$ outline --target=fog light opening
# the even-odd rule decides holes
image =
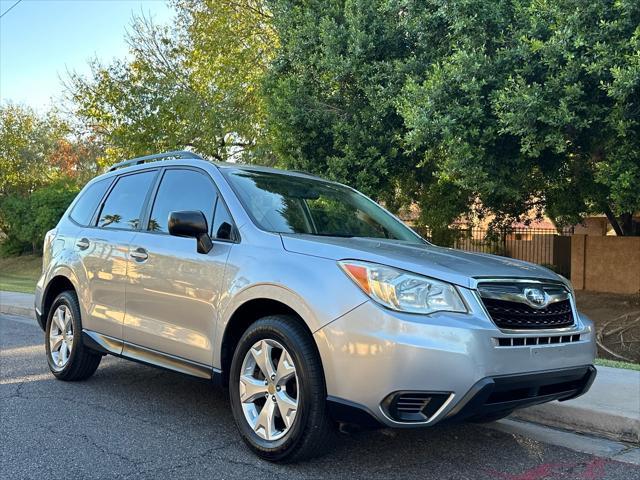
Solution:
[[[384,411],[391,419],[400,422],[427,422],[444,404],[450,396],[450,393],[438,392],[401,391],[392,393],[385,398],[381,404]]]

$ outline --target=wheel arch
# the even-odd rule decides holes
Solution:
[[[59,271],[54,274],[47,284],[42,297],[42,314],[39,316],[38,321],[42,329],[45,329],[49,311],[53,302],[58,295],[64,291],[71,290],[75,291],[78,295],[75,279],[65,271]]]
[[[312,331],[308,322],[305,317],[287,303],[278,298],[266,297],[257,297],[249,299],[238,305],[233,311],[226,322],[220,345],[220,358],[219,363],[221,370],[221,375],[222,385],[227,385],[229,372],[235,349],[244,332],[254,323],[261,318],[271,315],[287,315],[303,327],[311,337],[318,353],[318,358],[321,358]]]

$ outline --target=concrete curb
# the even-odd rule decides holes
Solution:
[[[631,418],[613,413],[597,412],[591,409],[573,405],[569,402],[567,403],[555,402],[534,406],[516,412],[510,417],[538,424],[611,439],[636,444],[640,443],[640,418]]]
[[[597,366],[598,374],[589,391],[580,397],[564,402],[553,402],[535,406],[515,412],[513,417],[547,426],[564,429],[585,434],[602,436],[619,441],[640,444],[640,371]]]
[[[33,308],[24,307],[20,306],[2,304],[0,307],[0,314],[4,314],[13,315],[23,316],[35,319],[35,313]]]
[[[528,438],[552,445],[561,446],[576,451],[611,459],[617,461],[640,466],[640,445],[635,445],[583,434],[570,432],[519,420],[503,419],[496,422],[485,424],[486,427],[504,432],[504,433],[521,435]]]
[[[24,316],[31,318],[35,318],[34,303],[34,294],[4,291],[0,291],[0,313],[4,314]]]

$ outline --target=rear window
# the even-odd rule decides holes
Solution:
[[[156,175],[156,171],[144,171],[146,172],[123,176],[118,179],[116,184],[109,194],[102,208],[98,222],[98,226],[102,228],[110,228],[117,229],[134,230],[139,228],[142,208],[149,189]]]
[[[88,226],[91,222],[94,213],[112,181],[112,178],[107,178],[96,182],[88,186],[80,193],[80,197],[74,206],[69,216],[77,223],[83,226]]]

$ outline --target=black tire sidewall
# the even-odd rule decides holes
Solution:
[[[47,361],[51,371],[55,376],[64,378],[73,367],[74,363],[80,352],[79,346],[81,342],[82,330],[79,307],[77,298],[74,292],[70,291],[66,291],[57,296],[49,310],[46,326],[45,335],[45,344]],[[60,305],[64,305],[70,310],[72,315],[73,341],[71,354],[69,360],[63,369],[57,370],[52,363],[49,338],[53,316],[56,310]]]
[[[256,451],[259,455],[270,460],[277,461],[286,457],[293,451],[301,440],[309,423],[310,409],[318,393],[318,379],[312,379],[309,370],[309,362],[316,360],[306,358],[301,354],[297,339],[301,332],[282,321],[283,316],[271,316],[262,319],[251,325],[240,340],[234,353],[229,379],[229,391],[231,406],[236,424],[244,440],[252,450]],[[239,393],[239,383],[240,371],[246,354],[255,343],[264,339],[275,340],[283,346],[293,358],[296,369],[298,384],[298,408],[294,424],[283,438],[273,441],[267,441],[256,434],[245,419],[241,404]]]

